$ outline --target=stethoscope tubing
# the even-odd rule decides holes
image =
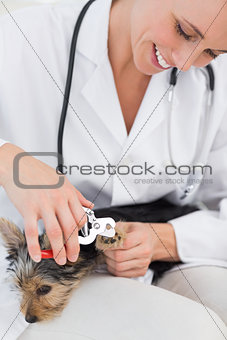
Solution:
[[[69,99],[71,91],[72,79],[74,70],[75,56],[77,43],[80,29],[82,23],[85,15],[90,6],[95,0],[89,0],[91,1],[87,2],[80,13],[75,26],[71,43],[70,53],[68,66],[68,70],[66,84],[65,88],[63,104],[61,114],[58,133],[58,143],[57,147],[58,151],[58,171],[63,172],[63,137],[66,117],[69,103]]]

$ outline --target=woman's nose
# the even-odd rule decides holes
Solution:
[[[193,64],[194,64],[198,57],[197,52],[195,55],[195,52],[191,51],[179,51],[179,50],[172,53],[172,58],[176,67],[180,70],[184,71],[188,71]]]

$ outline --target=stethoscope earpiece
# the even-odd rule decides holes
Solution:
[[[212,64],[208,64],[205,68],[209,78],[209,87],[210,91],[214,92],[215,82],[215,78],[213,68],[211,65]],[[171,72],[170,77],[170,85],[175,86],[176,86],[177,82],[177,78],[180,72],[180,69],[177,75],[178,68],[174,67]]]

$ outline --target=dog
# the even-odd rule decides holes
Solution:
[[[78,287],[82,278],[89,274],[97,263],[99,264],[104,262],[102,253],[105,249],[117,247],[122,247],[125,237],[125,233],[121,230],[116,229],[115,236],[110,238],[98,235],[94,243],[86,246],[81,245],[78,260],[74,263],[68,261],[65,265],[61,266],[56,263],[54,259],[43,259],[38,263],[34,262],[29,255],[25,236],[15,224],[1,217],[0,222],[0,233],[8,253],[7,259],[8,263],[7,271],[11,274],[15,286],[20,292],[22,297],[20,305],[21,312],[23,313],[27,322],[32,323],[50,320],[57,316],[59,316],[67,304],[74,289]],[[41,249],[51,249],[50,243],[45,233],[38,237]]]
[[[24,315],[27,322],[32,323],[39,321],[47,321],[61,314],[68,302],[72,292],[80,283],[83,277],[89,274],[97,263],[103,263],[103,251],[108,248],[122,247],[126,236],[123,230],[119,230],[116,225],[114,238],[109,238],[98,235],[95,241],[89,245],[80,245],[80,252],[78,260],[74,263],[68,262],[63,266],[58,265],[54,259],[43,259],[38,263],[34,262],[29,255],[26,242],[25,235],[11,222],[5,219],[0,219],[0,232],[8,252],[7,258],[9,265],[7,270],[11,273],[16,286],[22,294],[21,306],[21,310]],[[94,210],[96,217],[112,217],[116,222],[121,221],[130,222],[145,222],[149,223],[153,221],[163,223],[174,218],[199,210],[197,206],[176,206],[162,199],[154,202],[136,205],[118,206],[96,210]],[[174,263],[162,261],[153,261],[149,267],[154,271],[153,282],[162,276],[164,272],[183,262]],[[51,247],[48,239],[45,233],[39,237],[41,249],[50,249]]]

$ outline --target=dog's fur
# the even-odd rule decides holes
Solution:
[[[49,320],[60,314],[68,302],[72,292],[79,284],[82,278],[90,272],[100,258],[104,249],[122,246],[125,235],[123,231],[118,230],[113,238],[104,237],[99,235],[96,240],[96,245],[81,246],[79,257],[76,263],[67,262],[64,266],[58,265],[54,259],[43,259],[38,263],[34,262],[29,255],[25,235],[11,222],[2,218],[0,221],[0,232],[8,252],[7,260],[9,261],[8,271],[12,274],[16,288],[20,291],[22,296],[21,305],[21,310],[24,315],[27,322],[32,323],[45,320]],[[45,233],[39,237],[41,249],[51,249],[49,241]]]

